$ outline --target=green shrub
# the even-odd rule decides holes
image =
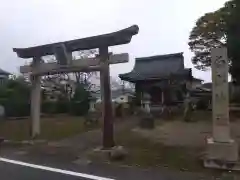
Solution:
[[[85,90],[83,85],[78,85],[75,91],[74,97],[71,99],[70,108],[70,112],[71,114],[80,116],[85,115],[88,113],[89,107],[89,99],[90,95],[88,91]]]
[[[41,107],[41,112],[47,114],[52,114],[57,113],[57,109],[56,102],[46,101],[44,102],[42,102]]]
[[[20,102],[8,101],[3,104],[3,105],[5,108],[5,115],[8,117],[18,117],[29,116],[30,114],[30,104],[25,102]]]
[[[68,113],[69,111],[69,107],[70,103],[67,101],[57,101],[56,104],[56,112],[59,113]]]
[[[196,107],[198,110],[204,110],[208,109],[209,103],[208,99],[202,98],[198,101],[197,100]]]
[[[77,102],[77,101],[74,102],[73,100],[70,105],[70,114],[78,116],[83,116],[87,114],[89,109],[89,105],[88,101]]]
[[[238,92],[236,93],[234,93],[231,98],[230,101],[232,103],[240,103],[240,93]]]

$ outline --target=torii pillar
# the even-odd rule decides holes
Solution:
[[[109,55],[108,51],[108,47],[101,47],[100,49],[99,47],[99,52],[101,64],[100,75],[100,80],[102,81],[101,86],[102,102],[103,117],[104,121],[103,128],[104,129],[103,134],[103,147],[108,148],[112,147],[114,146],[113,131],[113,115],[112,104],[110,80],[110,74],[108,61]]]
[[[31,91],[31,102],[30,100],[31,106],[31,119],[30,123],[31,127],[29,128],[30,130],[30,134],[33,139],[40,135],[40,127],[41,103],[41,76],[37,75],[31,75],[30,77],[32,86]],[[37,57],[33,58],[33,62],[32,64],[33,68],[38,68],[38,67],[41,62],[41,58],[35,58]]]

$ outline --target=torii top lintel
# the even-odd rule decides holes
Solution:
[[[62,42],[55,43],[32,47],[26,48],[13,48],[13,51],[17,53],[18,57],[25,58],[41,57],[44,56],[49,55],[53,55],[55,51],[54,48],[60,44],[63,44],[66,48],[67,52],[71,52],[81,50],[93,49],[103,47],[125,44],[129,43],[131,40],[132,36],[138,34],[139,29],[137,25],[134,25],[130,27],[116,32],[95,36],[79,39]]]

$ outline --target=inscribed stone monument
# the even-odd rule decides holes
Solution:
[[[212,106],[213,122],[213,137],[208,139],[207,140],[207,151],[206,158],[204,162],[205,167],[217,168],[226,169],[230,169],[235,167],[234,163],[236,163],[238,159],[238,146],[236,142],[232,139],[230,137],[229,111],[229,105],[228,82],[228,65],[227,48],[216,48],[211,51],[212,65],[212,102],[213,108]]]

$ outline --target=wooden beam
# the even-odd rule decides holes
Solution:
[[[60,44],[64,44],[68,52],[93,49],[101,47],[105,47],[118,45],[125,44],[129,43],[134,35],[138,34],[139,29],[137,25],[134,25],[130,27],[116,32],[95,36],[85,38],[81,39],[77,39],[63,42],[59,42],[51,44],[45,44],[45,45],[26,48],[13,48],[13,51],[17,53],[18,57],[25,58],[41,57],[44,56],[48,55],[52,55],[55,53],[53,47],[56,45]]]
[[[98,66],[81,67],[74,67],[62,68],[54,69],[50,71],[40,71],[32,72],[31,75],[39,75],[37,76],[51,75],[63,73],[81,72],[87,72],[100,71],[101,68],[100,65],[96,65]]]
[[[113,127],[113,119],[112,102],[110,84],[110,76],[108,58],[108,47],[101,47],[103,48],[99,48],[99,52],[101,61],[100,82],[101,86],[102,106],[103,116],[104,123],[103,124],[103,148],[106,149],[111,148],[114,146]]]
[[[30,65],[22,66],[20,68],[20,72],[23,73],[29,73],[29,72],[35,75],[44,75],[54,73],[58,73],[62,72],[62,73],[81,71],[90,71],[99,70],[100,60],[99,56],[95,58],[90,58],[74,60],[72,62],[70,65],[61,65],[56,62],[52,63],[44,63],[40,64],[38,68],[35,68]],[[111,64],[115,64],[128,62],[129,60],[129,56],[126,52],[122,54],[111,55],[110,54],[108,63]]]

